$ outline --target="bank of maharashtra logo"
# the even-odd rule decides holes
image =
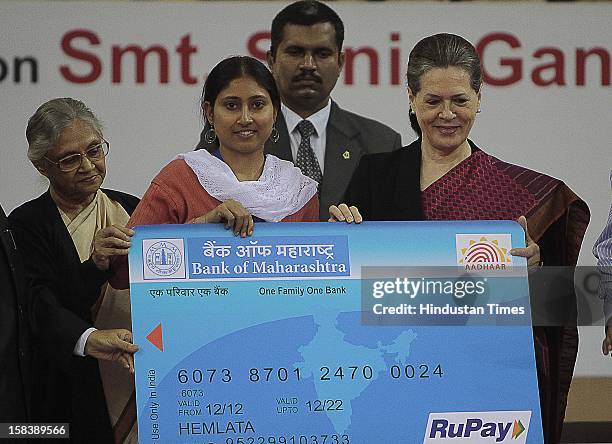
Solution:
[[[512,265],[512,257],[509,252],[512,247],[510,234],[456,234],[457,264],[462,266],[467,270],[504,270],[508,266]]]
[[[149,239],[143,241],[144,279],[172,279],[185,278],[184,249],[183,239]]]
[[[526,442],[531,415],[531,411],[491,411],[489,412],[460,412],[430,413],[424,439],[424,444],[435,443],[467,442],[472,443],[508,443],[517,444]]]

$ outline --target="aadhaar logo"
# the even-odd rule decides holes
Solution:
[[[511,234],[456,234],[457,263],[465,268],[466,271],[499,270],[505,270],[507,266],[512,265],[512,257],[509,253],[511,246]]]
[[[531,411],[492,411],[490,412],[460,412],[430,413],[424,439],[424,444],[433,443],[463,442],[476,443],[510,443],[514,444],[525,443],[528,433]]]

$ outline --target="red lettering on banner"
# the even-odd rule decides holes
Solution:
[[[124,54],[129,53],[133,53],[135,58],[135,71],[136,83],[142,84],[145,83],[145,60],[148,55],[153,52],[158,54],[159,62],[159,83],[168,83],[169,74],[168,73],[168,53],[164,47],[157,45],[152,46],[145,50],[141,46],[135,45],[129,45],[123,48],[117,45],[112,45],[112,83],[121,83],[121,79],[122,59]]]
[[[198,83],[198,78],[191,75],[190,72],[190,65],[191,67],[190,59],[191,55],[197,53],[198,51],[197,47],[191,45],[190,34],[186,34],[186,35],[182,37],[180,41],[180,45],[176,47],[176,52],[180,55],[181,63],[181,77],[183,82],[187,84],[194,84]]]
[[[391,85],[400,85],[400,47],[392,47],[390,50],[390,81]],[[390,39],[392,42],[396,42],[400,41],[400,33],[394,32],[390,34]]]
[[[97,35],[89,30],[77,29],[64,34],[61,41],[61,46],[64,53],[68,56],[88,63],[92,66],[89,73],[85,75],[79,75],[72,72],[69,66],[65,65],[60,66],[60,72],[67,81],[74,83],[90,83],[96,81],[101,74],[102,70],[101,62],[95,54],[85,51],[77,49],[72,46],[73,40],[81,38],[87,39],[91,45],[99,45],[101,42]]]
[[[483,62],[483,81],[494,86],[507,86],[519,82],[523,77],[523,61],[520,57],[514,58],[499,57],[499,66],[507,66],[511,67],[511,73],[504,77],[495,77],[486,69],[484,54],[490,44],[498,42],[507,43],[512,49],[521,48],[521,44],[517,37],[507,33],[492,33],[484,36],[479,42],[476,47]],[[531,80],[535,86],[546,86],[553,85],[566,86],[565,59],[565,54],[562,49],[553,47],[542,47],[532,53],[533,59],[540,59],[546,56],[552,56],[553,60],[549,63],[541,64],[534,67],[531,73]],[[600,59],[601,73],[601,86],[609,86],[611,81],[610,54],[608,50],[600,47],[589,49],[579,48],[575,49],[576,73],[575,85],[584,86],[586,82],[586,59],[595,55]],[[547,76],[543,75],[548,71],[552,73]]]
[[[129,44],[125,46],[115,45],[111,46],[111,82],[115,84],[122,83],[123,62],[126,54],[132,55],[134,62],[135,83],[143,85],[146,81],[146,63],[151,53],[157,54],[158,64],[158,82],[162,84],[169,83],[169,51],[164,46],[156,45],[144,48],[136,44]],[[94,53],[75,47],[75,40],[80,39],[86,39],[90,45],[98,46],[102,44],[101,40],[94,32],[83,29],[77,29],[66,33],[62,38],[61,45],[63,52],[69,57],[89,64],[90,68],[88,73],[82,75],[75,73],[72,67],[66,64],[60,66],[60,73],[68,81],[74,83],[92,83],[99,79],[102,73],[102,63],[99,57]],[[198,48],[192,44],[190,34],[186,34],[181,37],[179,45],[174,48],[180,59],[181,79],[183,83],[191,85],[199,83],[199,79],[191,74],[192,55],[198,53]]]
[[[530,74],[525,76],[536,86],[543,87],[552,85],[567,86],[566,57],[574,55],[576,66],[576,86],[583,86],[587,83],[588,63],[593,70],[600,66],[601,86],[610,86],[611,77],[610,54],[606,48],[596,47],[588,49],[578,47],[573,54],[556,47],[535,48],[531,56],[535,63]],[[506,32],[492,32],[483,36],[475,46],[483,62],[483,81],[489,85],[501,87],[512,85],[523,80],[525,59],[521,55],[509,56],[503,51],[521,49],[526,51],[518,37]],[[369,85],[380,85],[380,73],[381,63],[389,65],[389,85],[400,85],[403,72],[399,32],[390,32],[389,39],[388,58],[384,57],[387,53],[379,48],[367,46],[355,48],[345,47],[344,84],[349,85],[355,84],[356,71],[366,72]],[[134,62],[135,83],[146,84],[146,65],[151,63],[151,53],[156,54],[158,81],[161,85],[169,83],[171,49],[159,44],[145,47],[136,44],[116,45],[111,46],[110,70],[112,84],[122,83],[127,53]],[[61,40],[61,47],[65,55],[71,59],[86,64],[87,71],[82,74],[69,64],[60,65],[60,74],[70,83],[92,83],[98,80],[102,73],[102,59],[90,49],[103,44],[97,34],[87,29],[75,29],[64,34]],[[198,47],[192,43],[190,34],[184,34],[175,49],[180,65],[181,81],[188,85],[197,85],[202,77],[192,73],[191,69]],[[246,43],[249,55],[265,62],[270,40],[270,31],[260,31],[250,35]],[[23,67],[29,64],[31,71],[31,82],[36,83],[38,79],[37,61],[32,58],[16,59],[14,64],[15,82],[21,82]],[[11,68],[8,62],[0,58],[0,82],[8,78]],[[490,70],[492,61],[503,71],[494,73]]]
[[[370,63],[369,68],[370,66],[369,72],[370,78],[369,83],[372,85],[378,85],[379,83],[378,75],[379,71],[379,63],[378,52],[373,47],[363,47],[358,49],[348,48],[345,49],[345,62],[344,66],[345,74],[345,84],[350,85],[354,84],[354,60],[357,55],[363,54],[368,56]]]
[[[581,86],[585,85],[586,58],[592,55],[598,55],[601,63],[601,86],[609,86],[611,78],[610,71],[610,54],[605,48],[596,47],[587,51],[582,48],[577,49],[576,54],[576,85]]]
[[[271,37],[271,33],[268,31],[263,31],[252,34],[248,39],[247,44],[247,48],[251,56],[262,61],[266,62],[267,50],[268,52]],[[268,46],[264,49],[260,48],[258,44],[262,41],[267,42]]]
[[[500,58],[499,64],[502,66],[507,66],[511,68],[511,73],[505,77],[493,77],[486,69],[483,61],[483,66],[482,73],[484,82],[494,86],[506,86],[518,82],[522,77],[522,60],[519,58]],[[521,47],[519,40],[511,34],[501,33],[492,33],[484,36],[478,43],[476,47],[481,59],[484,60],[484,54],[487,46],[494,42],[498,42],[500,41],[506,43],[512,48],[517,48]]]
[[[564,54],[560,49],[550,47],[539,49],[533,53],[533,57],[538,59],[545,55],[552,55],[555,59],[550,63],[539,65],[532,71],[531,78],[535,85],[540,86],[547,86],[553,84],[562,85],[566,85],[564,77]],[[548,70],[554,70],[553,76],[547,80],[542,77],[542,72],[547,71]]]

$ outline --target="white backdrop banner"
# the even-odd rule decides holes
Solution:
[[[159,169],[178,153],[194,149],[202,126],[199,101],[206,72],[227,55],[248,54],[263,60],[269,44],[269,26],[274,15],[285,5],[280,2],[210,2],[192,3],[4,1],[0,3],[0,147],[0,201],[7,211],[45,191],[46,184],[26,158],[25,128],[27,120],[41,103],[55,97],[71,96],[85,101],[104,122],[111,147],[105,186],[141,195]],[[591,247],[606,221],[611,198],[609,176],[612,165],[612,105],[611,82],[612,3],[547,4],[543,3],[486,3],[342,2],[332,4],[346,25],[346,65],[332,96],[344,108],[382,121],[402,133],[404,145],[412,141],[404,76],[409,51],[419,39],[437,32],[458,33],[474,43],[482,55],[486,81],[482,95],[482,109],[470,137],[486,151],[498,157],[562,179],[589,204],[593,218],[581,252],[580,264],[594,265]],[[610,374],[607,366],[592,357],[589,367],[578,365],[578,373]],[[601,341],[601,329],[592,335]]]

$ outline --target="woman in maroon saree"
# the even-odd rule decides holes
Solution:
[[[526,216],[531,238],[538,244],[510,253],[526,256],[531,260],[539,257],[546,266],[574,266],[589,219],[588,207],[562,181],[497,159],[477,147],[468,136],[480,107],[481,70],[479,57],[472,45],[461,37],[450,34],[439,34],[422,39],[410,53],[407,74],[409,90],[411,124],[420,137],[410,145],[394,152],[364,156],[349,185],[344,204],[330,207],[330,214],[339,220],[420,220],[516,220],[521,216]],[[578,339],[575,317],[575,298],[572,290],[565,299],[566,322],[553,326],[533,327],[544,436],[546,443],[558,443],[560,439],[568,393],[577,353]]]

